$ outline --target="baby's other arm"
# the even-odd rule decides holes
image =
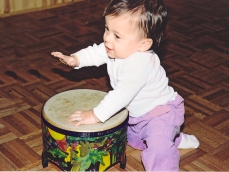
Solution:
[[[70,56],[64,55],[60,52],[52,52],[51,54],[55,57],[59,58],[61,62],[70,66],[74,67],[79,66],[79,59],[75,54]]]

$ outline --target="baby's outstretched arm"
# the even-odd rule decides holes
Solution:
[[[82,124],[92,124],[100,122],[101,121],[97,118],[92,110],[88,110],[90,111],[76,111],[69,117],[69,121],[72,122],[76,121],[75,127],[76,125],[76,127]]]
[[[61,62],[68,65],[73,67],[78,66],[79,66],[79,60],[77,56],[75,55],[68,56],[64,55],[60,52],[52,52],[51,54],[56,57],[60,59]]]

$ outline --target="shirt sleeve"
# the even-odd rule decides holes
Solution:
[[[120,110],[125,107],[131,102],[146,83],[147,82],[148,74],[149,73],[147,69],[149,64],[148,64],[147,60],[143,60],[144,57],[138,57],[142,54],[141,53],[137,53],[133,55],[124,60],[124,63],[122,69],[117,78],[117,84],[114,90],[110,91],[101,102],[98,106],[94,108],[94,112],[98,119],[103,122],[110,118],[112,116]]]
[[[101,45],[93,44],[93,45],[79,51],[71,55],[76,55],[79,59],[80,63],[79,66],[74,68],[74,69],[78,69],[87,66],[97,66],[97,67],[103,64],[107,63],[108,58],[109,58],[106,52],[105,46],[104,43],[99,44]]]

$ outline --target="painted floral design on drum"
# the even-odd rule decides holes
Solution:
[[[125,168],[126,159],[125,155],[127,130],[126,126],[121,128],[114,132],[106,135],[99,136],[100,134],[98,132],[96,137],[87,137],[86,138],[87,134],[83,135],[86,137],[80,137],[69,135],[59,133],[44,125],[43,126],[43,135],[44,149],[42,155],[42,161],[43,167],[48,166],[48,161],[51,161],[63,170],[70,171],[104,171],[109,168],[116,163],[120,162],[121,168]]]

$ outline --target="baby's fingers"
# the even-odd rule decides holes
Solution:
[[[82,120],[81,111],[77,111],[75,112],[71,115],[69,116],[69,120],[70,122],[77,121],[81,121]]]
[[[72,122],[77,122],[73,125],[76,127],[82,124],[82,118],[81,113],[83,112],[79,111],[74,112],[69,118],[69,121]]]
[[[82,124],[84,124],[80,121],[77,121],[74,126],[76,127]]]
[[[56,57],[61,58],[63,58],[64,55],[60,52],[52,52],[51,54]]]

